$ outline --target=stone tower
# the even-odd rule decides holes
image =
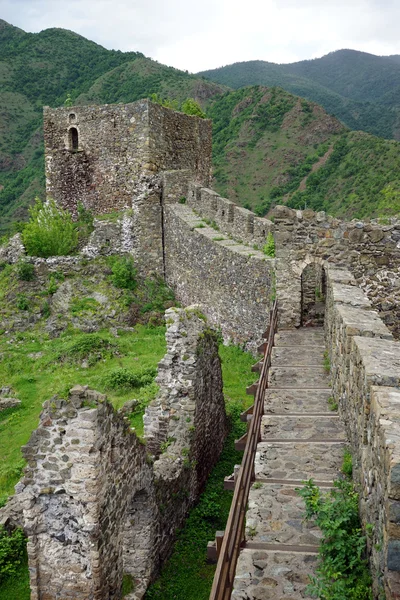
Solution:
[[[209,186],[211,173],[211,146],[212,142],[211,121],[177,112],[146,100],[141,100],[135,103],[97,106],[81,106],[44,109],[44,130],[47,196],[54,198],[59,205],[76,215],[79,202],[95,215],[132,209],[129,230],[124,233],[132,238],[133,251],[143,272],[155,271],[161,273],[162,267],[163,196],[162,191],[163,171],[177,171],[177,180],[182,180],[179,171],[185,172],[185,181],[194,180],[205,186]],[[140,265],[146,255],[146,265]]]

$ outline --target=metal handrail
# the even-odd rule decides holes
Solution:
[[[270,316],[268,340],[264,353],[264,357],[259,381],[255,397],[253,416],[250,422],[245,449],[240,469],[236,480],[233,498],[225,530],[209,600],[229,600],[231,596],[240,548],[244,538],[245,529],[244,524],[250,487],[254,478],[254,463],[257,446],[260,436],[261,419],[264,412],[264,401],[265,391],[268,386],[268,378],[275,332],[277,328],[278,314],[277,300],[275,300]]]

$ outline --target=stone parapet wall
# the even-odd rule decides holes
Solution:
[[[394,340],[392,335],[372,307],[370,302],[357,285],[353,275],[344,269],[329,268],[327,276],[326,334],[330,357],[333,394],[345,423],[353,457],[353,475],[360,493],[360,512],[363,525],[373,524],[373,530],[368,539],[368,545],[374,584],[374,596],[377,600],[381,591],[385,590],[387,600],[398,600],[400,596],[400,373],[400,343]]]
[[[188,191],[187,200],[188,205],[200,216],[210,221],[218,227],[220,231],[236,240],[251,246],[255,246],[261,249],[264,247],[268,233],[274,231],[274,226],[272,222],[267,219],[258,217],[251,211],[237,205],[233,202],[222,197],[216,192],[210,189],[205,188],[192,182],[189,187]]]
[[[343,221],[327,215],[323,212],[315,213],[311,210],[297,211],[284,206],[276,206],[270,218],[274,221],[275,250],[277,262],[277,294],[280,301],[280,326],[290,327],[299,325],[301,313],[301,275],[305,267],[310,264],[320,266],[325,263],[348,269],[355,276],[357,284],[362,284],[374,305],[379,310],[387,308],[385,320],[395,334],[400,335],[399,323],[394,318],[398,309],[395,302],[400,286],[400,279],[395,274],[400,265],[400,222],[393,218],[389,224],[384,225],[374,221]],[[382,269],[391,271],[393,276],[383,285],[379,285],[376,276]],[[385,298],[390,298],[390,305],[386,307]]]
[[[196,302],[207,316],[211,324],[221,328],[224,339],[247,347],[254,350],[260,341],[260,336],[268,324],[269,311],[275,295],[274,284],[274,274],[275,260],[267,257],[261,252],[232,240],[205,224],[187,205],[173,204],[164,207],[165,215],[164,226],[166,281],[175,291],[177,297],[185,306]]]
[[[103,395],[82,386],[73,387],[67,400],[53,398],[45,403],[39,426],[23,450],[28,463],[23,478],[16,488],[16,498],[22,511],[22,519],[27,536],[32,600],[55,600],[120,599],[123,575],[132,575],[136,589],[126,597],[130,600],[140,600],[172,548],[176,529],[182,526],[188,510],[196,500],[212,467],[219,457],[227,430],[218,343],[197,308],[168,310],[167,354],[160,364],[160,395],[147,411],[146,428],[149,438],[149,446],[131,431],[129,421],[115,411]],[[159,421],[163,421],[164,447],[153,431],[160,432]],[[154,465],[153,448],[156,453]]]

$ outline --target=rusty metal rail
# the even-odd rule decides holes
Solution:
[[[261,419],[264,411],[264,401],[265,391],[268,386],[268,375],[271,362],[271,356],[274,343],[274,336],[277,328],[278,314],[277,300],[276,299],[270,314],[270,319],[267,342],[265,346],[261,372],[255,397],[253,414],[247,434],[247,440],[241,465],[235,484],[234,494],[222,543],[219,553],[217,565],[210,596],[210,600],[229,600],[232,592],[237,562],[241,545],[244,540],[245,526],[245,517],[250,487],[254,478],[254,462],[257,446],[260,436]]]

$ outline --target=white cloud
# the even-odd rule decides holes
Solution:
[[[0,0],[0,17],[27,31],[38,31],[50,27],[61,27],[72,30],[109,48],[139,51],[166,64],[194,72],[239,61],[258,59],[274,62],[289,62],[316,57],[341,48],[353,48],[377,54],[400,54],[400,44],[397,27],[400,17],[400,3],[395,0],[308,0],[205,0],[193,4],[179,0],[67,0]]]

